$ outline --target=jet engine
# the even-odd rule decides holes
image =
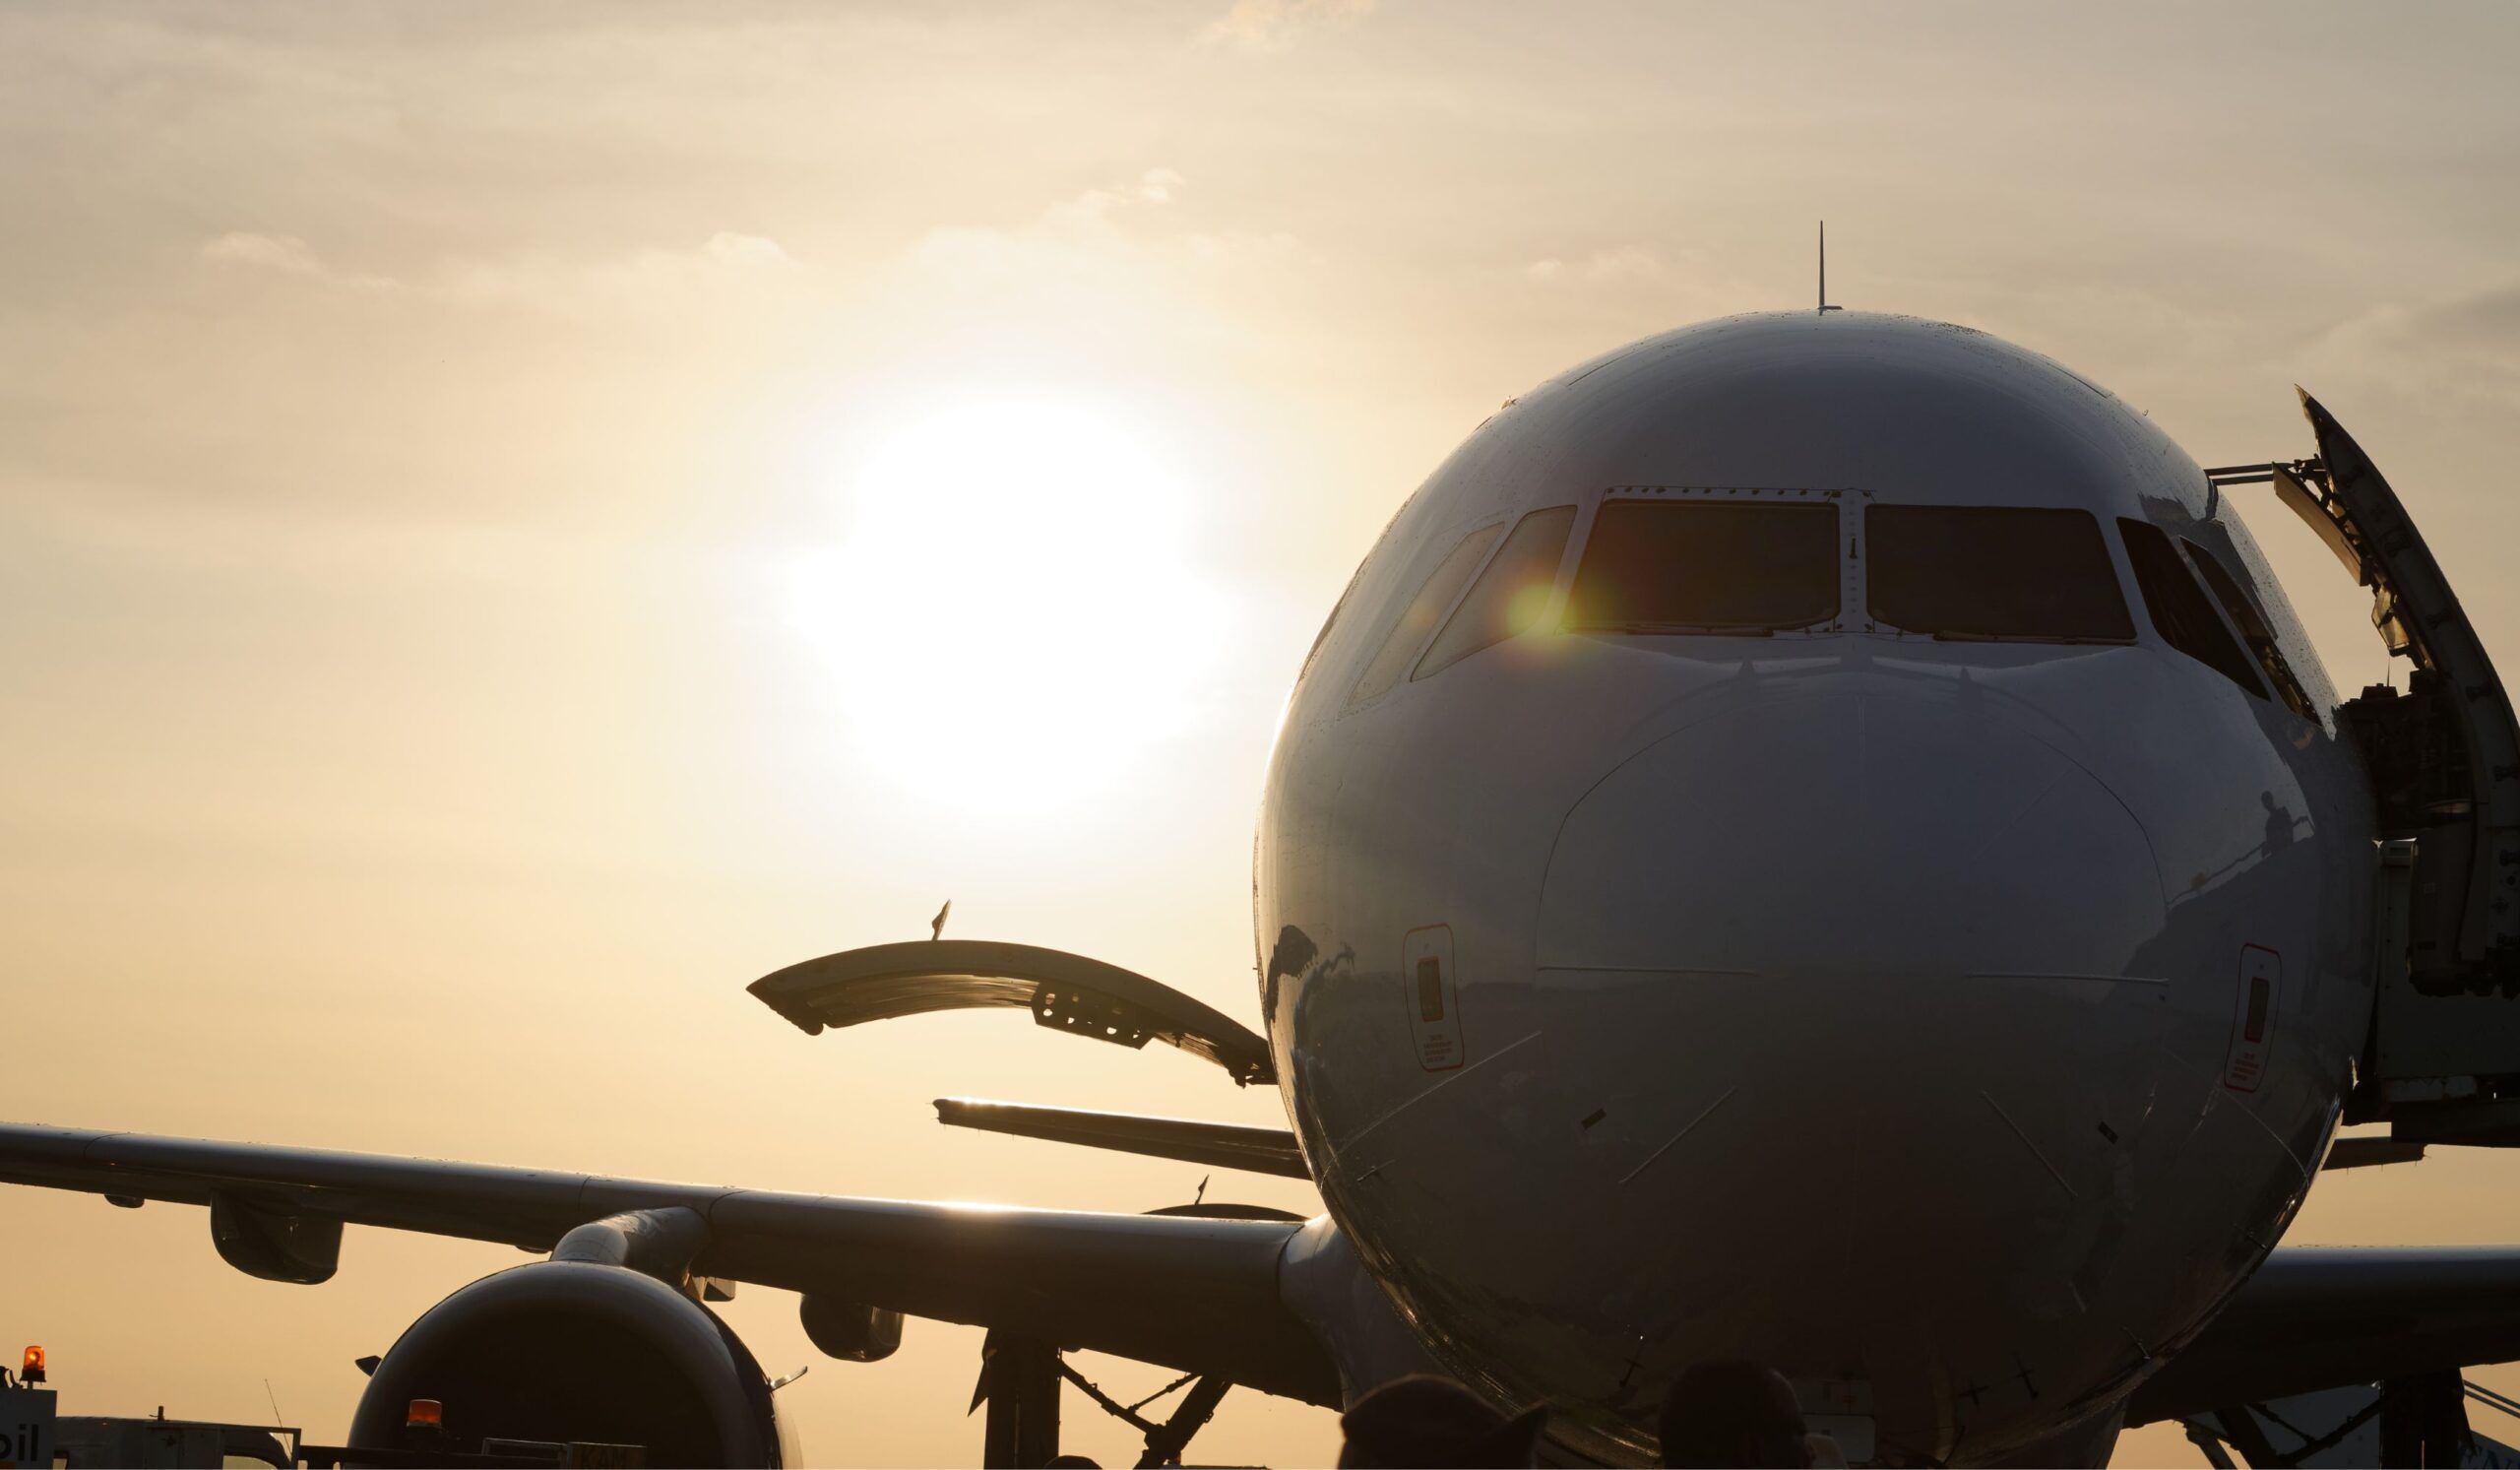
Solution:
[[[352,1448],[433,1448],[479,1454],[489,1439],[639,1446],[646,1465],[780,1466],[788,1458],[768,1382],[755,1358],[716,1313],[660,1279],[623,1265],[555,1258],[519,1266],[478,1280],[452,1294],[407,1329],[378,1364],[346,1437]],[[410,1424],[413,1400],[434,1401],[439,1427]]]

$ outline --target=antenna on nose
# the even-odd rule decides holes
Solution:
[[[1826,284],[1826,264],[1825,220],[1819,222],[1818,246],[1818,313],[1822,314],[1843,308],[1828,301]]]

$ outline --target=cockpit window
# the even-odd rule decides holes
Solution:
[[[1503,530],[1500,523],[1471,533],[1435,568],[1402,613],[1358,680],[1348,701],[1352,706],[1377,696],[1399,683],[1438,620],[1479,566]]]
[[[2141,597],[2156,630],[2172,648],[2211,668],[2258,698],[2267,698],[2265,685],[2180,558],[2168,534],[2150,523],[2121,518],[2118,523]]]
[[[2316,719],[2309,699],[2282,654],[2277,638],[2237,582],[2210,551],[2191,541],[2184,544],[2204,582],[2239,633],[2244,644],[2285,704],[2303,719]]]
[[[1553,593],[1567,538],[1576,516],[1576,507],[1569,505],[1531,512],[1519,522],[1416,669],[1413,678],[1421,678],[1485,648],[1535,627]]]
[[[1606,499],[1600,507],[1569,596],[1565,624],[1569,629],[1638,633],[1772,633],[1831,621],[1839,612],[1839,577],[1836,553],[1838,513],[1835,503],[1762,504],[1722,501]]]
[[[2120,643],[2133,641],[2133,626],[2096,518],[2079,509],[1874,504],[1864,511],[1869,616],[1900,630],[1957,641],[2011,641],[2048,643]]]

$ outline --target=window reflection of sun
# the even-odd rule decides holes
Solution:
[[[881,781],[915,799],[992,813],[1039,812],[1117,791],[1156,742],[1183,728],[1222,635],[1222,599],[1191,562],[1192,506],[1187,488],[1125,420],[1096,405],[1046,398],[965,401],[904,423],[874,446],[850,481],[850,526],[843,543],[802,561],[792,608],[799,626],[829,660],[855,751]]]

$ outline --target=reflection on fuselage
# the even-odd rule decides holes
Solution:
[[[2260,558],[2190,461],[2138,415],[2046,360],[1977,334],[1903,319],[1832,314],[1732,319],[1652,340],[1545,385],[1482,427],[1402,510],[1360,571],[1299,681],[1275,754],[1257,850],[1255,913],[1268,1019],[1293,1119],[1333,1213],[1413,1324],[1452,1369],[1512,1398],[1556,1400],[1579,1449],[1619,1458],[1647,1451],[1653,1404],[1686,1362],[1748,1354],[1868,1406],[1885,1459],[1977,1459],[2106,1438],[2109,1405],[2201,1321],[2282,1232],[2322,1152],[2366,993],[2369,800],[2336,734],[2165,637],[2117,523],[2130,519],[2248,571],[2254,615],[2319,710],[2334,704]],[[1399,677],[1478,581],[1496,528],[1560,504],[1577,507],[1547,614],[1531,631]],[[1594,562],[1587,545],[1643,501],[1659,528],[1724,525],[1739,595],[1640,586],[1632,547]],[[1821,584],[1796,571],[1794,528],[1768,537],[1748,509],[1833,519]],[[1895,546],[1943,570],[1874,585],[1866,549]]]

